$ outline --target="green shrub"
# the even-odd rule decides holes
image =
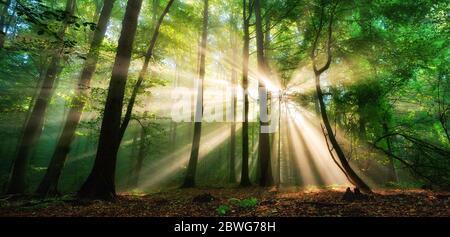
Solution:
[[[233,198],[229,199],[230,204],[243,208],[253,208],[257,206],[258,204],[258,200],[255,198],[250,198],[241,200],[236,198]]]
[[[226,215],[230,210],[231,209],[230,206],[226,205],[220,205],[217,209],[218,214],[221,216]]]

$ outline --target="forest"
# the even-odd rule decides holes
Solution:
[[[450,216],[450,2],[444,0],[81,0],[0,0],[0,216],[230,216],[243,217],[292,216]]]

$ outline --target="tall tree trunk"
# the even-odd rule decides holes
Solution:
[[[139,149],[137,153],[136,161],[135,165],[132,170],[133,170],[133,172],[131,176],[132,178],[132,183],[131,185],[133,188],[137,188],[139,184],[140,175],[147,150],[146,136],[147,134],[146,130],[143,126],[140,133]]]
[[[170,0],[159,18],[152,35],[138,79],[133,89],[122,123],[121,122],[121,116],[125,89],[131,57],[132,46],[136,31],[137,25],[137,21],[143,0],[132,1],[130,0],[127,5],[127,9],[125,16],[117,53],[106,104],[105,109],[105,114],[102,125],[102,131],[100,135],[99,146],[95,164],[90,176],[79,192],[80,197],[88,198],[111,199],[115,199],[115,169],[118,151],[126,130],[131,119],[133,108],[140,88],[147,74],[148,68],[159,33],[159,29],[174,0]]]
[[[235,72],[232,72],[233,76],[232,75],[233,87],[232,103],[233,109],[233,121],[231,122],[230,129],[230,142],[229,146],[230,150],[229,155],[230,163],[229,178],[229,182],[231,183],[235,183],[236,181],[235,165],[236,147],[236,109],[237,101],[236,96],[235,87],[237,80],[236,70]]]
[[[270,16],[268,10],[267,1],[263,1],[262,8],[265,9],[264,16],[264,42],[264,53],[267,73],[269,76],[271,72],[269,71],[268,60],[270,59],[270,55],[269,50],[270,52],[271,33],[271,25]]]
[[[13,6],[13,9],[7,22],[5,26],[5,28],[4,32],[6,33],[10,32],[10,37],[13,38],[17,35],[18,27],[19,24],[15,24],[17,23],[17,19],[16,15],[17,11],[17,7],[18,3],[17,0],[16,0]]]
[[[315,77],[316,85],[316,89],[319,101],[320,109],[322,117],[323,122],[327,133],[328,138],[334,149],[343,168],[351,180],[350,181],[363,192],[370,193],[372,192],[370,188],[354,171],[351,167],[346,158],[345,155],[337,141],[333,132],[333,130],[330,124],[326,110],[326,105],[325,105],[323,96],[320,84],[320,74],[315,73]]]
[[[186,175],[182,187],[187,188],[195,186],[195,181],[196,171],[199,153],[200,143],[201,136],[202,124],[201,120],[203,115],[203,83],[205,75],[206,53],[208,30],[208,22],[209,18],[208,11],[208,0],[204,0],[203,20],[202,35],[200,51],[200,65],[199,72],[198,89],[196,110],[196,114],[194,124],[194,132],[192,145],[190,157]]]
[[[130,160],[131,167],[129,170],[129,176],[128,185],[129,189],[131,189],[135,187],[135,166],[132,161],[136,160],[137,163],[137,155],[138,145],[139,133],[137,130],[134,135],[133,133],[133,138],[131,146],[130,157],[129,156]]]
[[[60,175],[65,163],[68,154],[70,150],[70,146],[74,138],[76,129],[80,121],[91,80],[95,71],[99,55],[99,50],[105,35],[115,0],[105,0],[103,6],[97,26],[91,44],[90,49],[77,85],[75,89],[75,94],[72,100],[73,103],[69,110],[63,130],[59,139],[46,173],[36,192],[39,194],[44,196],[57,194],[57,187]]]
[[[361,114],[363,112],[359,112],[360,116],[358,123],[359,121],[359,138],[360,138],[362,143],[366,142],[367,141],[366,126],[366,122],[364,118]]]
[[[139,15],[142,4],[142,0],[128,0],[119,41],[106,101],[99,140],[97,153],[93,168],[88,178],[79,191],[78,196],[82,198],[103,199],[115,199],[116,195],[115,188],[115,172],[119,137],[119,133],[123,102],[129,66],[130,67],[133,44],[137,28]]]
[[[279,95],[278,102],[278,107],[279,111],[278,118],[278,135],[277,154],[277,175],[278,179],[277,180],[277,184],[280,185],[281,183],[281,112],[282,114],[281,107],[281,99],[282,99],[281,95]]]
[[[178,124],[175,121],[171,120],[170,123],[170,142],[172,150],[175,150],[176,146],[177,128]],[[173,83],[173,89],[177,88],[179,81],[179,66],[177,63],[175,66],[175,77]],[[177,57],[177,61],[179,60]]]
[[[332,56],[331,51],[332,30],[336,6],[335,4],[331,12],[330,17],[328,24],[328,33],[326,45],[327,51],[327,57],[325,65],[320,68],[318,68],[316,59],[317,55],[316,50],[317,52],[318,43],[324,23],[325,13],[325,8],[323,5],[322,7],[319,26],[316,34],[312,49],[311,56],[312,61],[315,80],[316,87],[316,91],[320,107],[321,116],[326,130],[327,136],[341,164],[342,168],[346,173],[349,180],[351,182],[358,188],[362,191],[368,193],[372,193],[370,188],[354,171],[348,162],[344,153],[337,141],[327,115],[326,107],[323,94],[321,87],[320,80],[321,74],[330,68]]]
[[[11,0],[7,0],[4,4],[1,12],[0,13],[0,48],[1,50],[4,46],[4,44],[6,37],[6,29],[5,23],[6,25],[6,19],[8,15],[8,10],[11,3]]]
[[[249,177],[249,120],[249,109],[248,86],[249,54],[249,45],[250,41],[249,30],[249,22],[252,10],[252,8],[246,6],[249,5],[246,0],[243,0],[243,27],[244,35],[243,54],[242,85],[243,89],[244,107],[243,106],[244,114],[244,120],[242,124],[242,163],[241,178],[240,185],[245,187],[246,186],[250,186],[251,184]],[[247,8],[250,11],[247,14]]]
[[[303,184],[303,180],[299,169],[298,164],[296,153],[294,147],[293,136],[290,134],[292,133],[294,129],[291,130],[290,127],[292,127],[294,122],[292,118],[292,115],[289,113],[286,124],[288,125],[287,132],[287,144],[289,171],[288,178],[289,176],[290,183],[296,186],[300,186]]]
[[[119,139],[116,145],[119,146],[121,141],[122,140],[129,123],[131,119],[133,109],[139,90],[147,74],[148,70],[149,63],[153,56],[153,51],[157,41],[159,34],[159,30],[165,17],[169,11],[174,1],[175,0],[170,0],[167,4],[163,12],[160,16],[156,24],[151,38],[150,43],[145,56],[144,63],[139,74],[138,79],[136,83],[133,88],[131,96],[127,106],[126,112],[119,130]],[[114,149],[118,150],[118,146]]]
[[[394,182],[398,182],[398,176],[397,171],[394,164],[394,160],[392,156],[390,155],[388,155],[389,162],[388,164],[390,171],[389,169],[388,181]],[[392,143],[392,141],[390,137],[386,137],[386,143],[389,154],[393,154]],[[387,121],[383,122],[383,130],[385,134],[389,134],[389,128],[387,122],[385,122]]]
[[[262,121],[260,120],[259,149],[260,175],[261,173],[259,182],[260,186],[269,186],[273,184],[273,180],[271,166],[270,139],[269,133],[262,132],[262,126],[268,126],[269,122]],[[254,0],[255,21],[256,35],[257,47],[257,51],[258,71],[263,75],[268,75],[268,69],[264,53],[264,36],[262,28],[261,9],[260,0]],[[265,82],[262,80],[265,78],[261,78],[258,81],[259,93],[267,93]],[[267,109],[267,101],[262,101],[262,98],[260,98],[260,118],[262,113]]]
[[[232,120],[230,126],[230,130],[229,157],[230,161],[229,174],[229,183],[235,183],[236,181],[235,160],[236,158],[236,118],[237,112],[236,114],[237,104],[237,71],[234,64],[231,68],[231,100]],[[230,33],[231,59],[232,57],[233,62],[237,62],[237,41],[234,33],[237,26],[236,25],[235,13],[233,12],[230,19],[231,28]]]
[[[25,177],[30,155],[32,148],[39,138],[40,135],[43,128],[45,114],[55,88],[55,83],[58,75],[61,69],[61,62],[64,52],[64,43],[62,42],[58,46],[52,57],[51,61],[41,85],[40,91],[28,120],[24,128],[21,140],[18,146],[18,149],[11,176],[9,187],[7,192],[11,194],[17,194],[24,193],[25,189]],[[63,26],[58,35],[63,42],[66,32],[69,18],[73,15],[76,3],[76,0],[67,0],[66,7],[67,16],[63,22]]]

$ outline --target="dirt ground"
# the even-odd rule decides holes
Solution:
[[[256,188],[216,189],[208,189],[179,189],[147,195],[138,195],[120,194],[115,202],[91,201],[80,201],[70,196],[48,199],[41,199],[5,196],[0,198],[0,217],[22,216],[43,217],[64,217],[68,216],[79,217],[188,217],[232,216],[251,217],[257,216],[266,217],[314,217],[318,216],[323,217],[331,216],[336,217],[357,216],[394,217],[439,216],[450,217],[450,193],[421,190],[374,190],[375,194],[363,200],[347,201],[342,199],[345,190],[305,190],[285,189],[281,190]]]

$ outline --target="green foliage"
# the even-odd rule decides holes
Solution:
[[[86,21],[77,16],[70,14],[70,13],[60,9],[55,9],[45,4],[43,1],[33,0],[25,4],[18,0],[16,8],[17,12],[17,16],[22,18],[26,22],[30,23],[35,29],[37,36],[44,37],[49,37],[47,38],[52,43],[58,43],[53,40],[62,41],[65,48],[74,48],[77,43],[76,39],[67,37],[61,38],[60,28],[64,25],[71,27],[76,31],[80,30],[84,30],[80,28],[87,28],[94,32],[96,28],[96,24],[92,22]],[[29,38],[29,43],[40,39]]]
[[[218,215],[223,216],[227,214],[231,209],[232,208],[228,205],[220,205],[216,210],[218,214]]]
[[[251,197],[253,198],[241,199],[235,198],[231,198],[228,200],[228,204],[221,204],[216,210],[218,214],[218,215],[223,216],[228,214],[233,208],[244,209],[253,209],[257,207],[259,203],[257,199],[258,198]]]
[[[252,197],[253,198],[241,199],[233,198],[229,199],[230,204],[234,206],[246,209],[250,209],[254,208],[258,205],[258,201],[257,199]]]

